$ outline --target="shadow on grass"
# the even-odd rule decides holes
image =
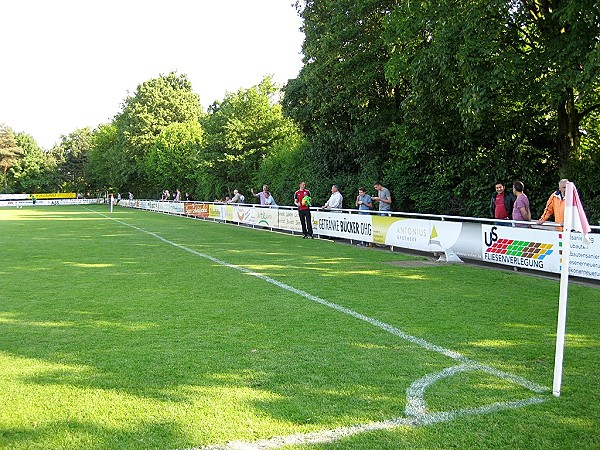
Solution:
[[[192,445],[176,424],[156,422],[147,418],[125,426],[119,424],[102,426],[100,421],[93,422],[82,418],[78,419],[74,418],[70,420],[58,421],[47,421],[43,423],[33,422],[31,426],[9,427],[0,424],[0,446],[4,447],[52,449],[64,448],[107,449],[125,448],[134,449],[161,448],[167,449],[188,446]],[[111,422],[107,416],[106,421]]]

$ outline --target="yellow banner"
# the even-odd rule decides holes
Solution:
[[[40,193],[38,194],[29,194],[29,196],[30,200],[33,196],[37,199],[69,199],[76,198],[76,193]]]
[[[372,215],[373,235],[373,242],[377,244],[385,244],[388,231],[391,225],[394,223],[404,219],[396,217],[380,216],[376,215]]]

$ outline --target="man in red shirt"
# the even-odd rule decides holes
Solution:
[[[505,191],[505,185],[501,182],[497,182],[495,186],[496,191],[491,198],[490,209],[490,213],[491,217],[497,219],[508,220],[512,218],[512,214],[514,203],[516,199],[512,193]]]
[[[299,187],[299,188],[294,194],[294,202],[298,209],[300,221],[302,226],[303,238],[309,238],[314,239],[313,235],[312,222],[310,210],[310,201],[305,201],[310,199],[310,191],[306,189],[306,185],[304,181],[301,181]]]

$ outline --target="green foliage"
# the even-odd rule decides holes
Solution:
[[[85,172],[88,181],[92,190],[99,192],[107,191],[114,192],[118,192],[127,182],[128,167],[121,164],[122,157],[121,152],[122,148],[119,141],[118,129],[114,123],[109,124],[100,124],[92,133],[92,139]]]
[[[8,169],[14,166],[17,161],[22,154],[22,148],[18,146],[15,137],[14,131],[4,124],[0,124],[0,166],[3,170],[3,176],[4,192],[8,192]]]
[[[134,94],[125,99],[121,113],[116,116],[114,122],[117,129],[120,149],[117,162],[122,170],[117,188],[142,192],[147,189],[150,181],[146,176],[145,164],[146,156],[163,130],[171,124],[198,121],[202,114],[198,95],[192,92],[192,87],[186,75],[179,75],[173,72],[147,81],[139,85]]]
[[[52,149],[51,152],[57,163],[56,169],[58,180],[58,190],[65,192],[87,193],[89,187],[85,177],[85,168],[92,139],[92,131],[88,128],[83,128],[66,135],[61,136],[61,142]]]
[[[201,160],[204,140],[204,132],[200,124],[196,121],[181,123],[172,123],[162,130],[146,157],[146,173],[150,182],[149,187],[159,192],[165,189],[173,191],[178,188],[183,191],[192,191],[195,186],[197,174]]]
[[[545,200],[560,178],[579,157],[579,120],[598,104],[598,79],[597,42],[598,8],[587,1],[587,6],[569,0],[556,2],[556,8],[539,12],[544,18],[531,13],[533,8],[544,8],[549,4],[534,2],[510,3],[498,0],[467,2],[408,2],[398,6],[387,21],[385,34],[391,53],[386,69],[386,77],[395,85],[405,87],[406,94],[401,104],[404,120],[397,126],[391,126],[393,160],[386,173],[395,187],[409,185],[405,207],[415,211],[486,216],[485,203],[495,181],[524,180],[532,204],[533,215],[541,214]],[[583,46],[569,53],[568,48],[577,46],[580,39]]]
[[[58,177],[58,173],[55,159],[51,153],[43,151],[38,145],[34,138],[29,135],[22,133],[17,133],[15,137],[18,146],[23,150],[22,157],[17,160],[15,164],[10,170],[14,181],[13,190],[15,192],[29,193],[50,192],[54,192],[59,184]]]
[[[202,121],[207,134],[206,145],[197,190],[203,198],[220,198],[226,195],[231,195],[235,188],[243,192],[249,192],[262,160],[269,155],[273,148],[281,142],[288,139],[294,139],[298,134],[297,128],[290,119],[283,116],[281,107],[278,102],[279,90],[270,77],[266,77],[259,84],[248,89],[241,89],[237,92],[227,94],[222,102],[217,102],[210,107],[208,116]]]
[[[306,142],[296,134],[295,136],[280,142],[274,146],[261,162],[259,167],[252,180],[252,186],[260,188],[263,184],[267,184],[274,198],[278,205],[293,205],[293,193],[298,189],[298,185],[301,180],[305,180],[312,189],[314,178],[310,170],[310,165],[307,161],[306,150]]]
[[[582,123],[582,129],[586,131],[581,140],[580,156],[571,166],[566,176],[576,184],[585,210],[591,225],[600,225],[600,114],[600,110],[595,110],[588,115]]]
[[[600,220],[600,167],[598,117],[600,106],[600,8],[595,0],[518,1],[486,0],[421,2],[393,0],[297,0],[296,7],[304,22],[304,66],[296,78],[288,81],[281,93],[268,76],[259,85],[229,93],[204,114],[186,76],[172,73],[141,83],[133,94],[127,97],[114,120],[94,131],[86,162],[67,158],[62,147],[46,162],[49,169],[56,160],[57,189],[78,185],[97,190],[132,191],[136,197],[155,196],[163,188],[189,190],[198,199],[222,198],[237,189],[244,193],[268,183],[278,202],[288,205],[300,179],[305,179],[317,205],[327,201],[332,183],[339,185],[347,207],[351,207],[359,185],[369,189],[377,178],[392,191],[393,208],[402,211],[487,217],[488,203],[495,182],[524,181],[534,217],[540,216],[547,198],[559,179],[567,176],[578,185],[592,223]],[[42,184],[36,180],[35,152],[31,152],[22,168],[18,157],[9,173],[21,190]]]
[[[305,40],[303,45],[304,65],[297,78],[287,83],[283,103],[285,112],[297,122],[306,135],[310,145],[307,151],[314,171],[320,179],[334,177],[358,179],[369,178],[371,183],[380,176],[388,158],[389,148],[388,127],[398,120],[398,99],[400,92],[385,79],[384,67],[389,55],[382,34],[384,21],[390,9],[398,4],[398,0],[346,0],[333,2],[305,1],[299,11],[304,21]]]

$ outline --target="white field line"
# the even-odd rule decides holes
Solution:
[[[476,408],[442,412],[431,414],[426,417],[412,418],[395,418],[384,421],[355,425],[329,430],[324,430],[316,432],[301,433],[285,436],[279,436],[268,439],[251,442],[245,441],[232,441],[225,444],[218,444],[199,447],[190,450],[257,450],[276,449],[284,446],[329,443],[339,439],[365,432],[384,430],[389,430],[401,426],[414,427],[449,421],[461,416],[484,414],[510,409],[514,409],[541,403],[546,400],[541,398],[533,398],[510,402],[500,402]]]
[[[395,327],[340,305],[328,301],[264,275],[227,262],[176,243],[157,234],[98,212],[93,211],[116,222],[154,237],[163,242],[218,264],[258,278],[266,282],[337,311],[368,323],[427,350],[441,354],[462,363],[433,374],[429,374],[411,384],[407,391],[406,418],[396,418],[385,421],[362,424],[330,430],[277,437],[252,443],[239,441],[226,444],[201,447],[202,450],[258,450],[276,448],[292,444],[323,443],[366,431],[388,429],[403,425],[408,426],[424,425],[451,420],[462,415],[482,414],[507,409],[513,409],[546,401],[541,396],[510,402],[501,402],[483,406],[482,407],[432,413],[428,413],[424,396],[426,388],[441,379],[469,371],[482,371],[525,388],[537,394],[548,392],[549,388],[540,385],[517,375],[511,374],[478,362],[456,352],[442,347],[406,333]]]

